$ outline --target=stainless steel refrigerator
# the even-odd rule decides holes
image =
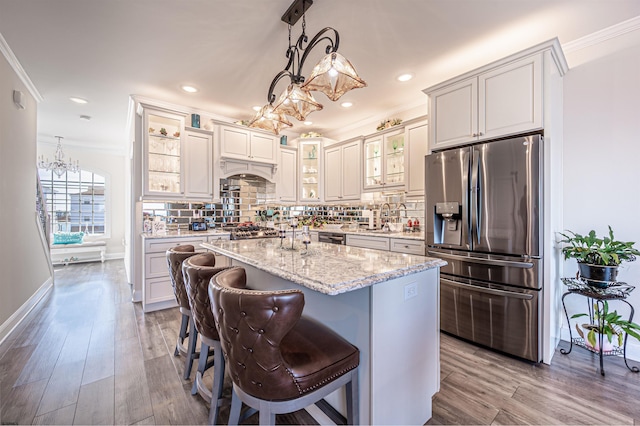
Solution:
[[[441,269],[441,330],[494,349],[536,362],[541,362],[542,280],[542,221],[543,217],[542,194],[542,164],[543,140],[540,134],[488,142],[426,155],[425,177],[426,181],[426,226],[425,235],[428,255],[441,258],[449,263]]]

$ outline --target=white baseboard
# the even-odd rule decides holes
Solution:
[[[1,345],[4,341],[23,320],[29,313],[47,293],[53,287],[53,278],[49,277],[41,287],[13,314],[0,326],[0,343]]]
[[[124,259],[125,255],[125,253],[124,252],[112,253],[107,252],[104,259],[109,260]]]
[[[627,359],[635,361],[640,362],[640,342],[633,337],[629,337],[627,340],[626,355]],[[566,342],[570,342],[570,336],[568,328],[564,327],[561,330],[561,339]]]

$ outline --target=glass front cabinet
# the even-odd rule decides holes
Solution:
[[[184,191],[181,179],[182,173],[182,163],[181,158],[184,128],[184,116],[180,115],[144,109],[144,123],[143,132],[144,136],[143,167],[144,172],[143,195],[151,197],[181,197]]]
[[[364,179],[363,186],[365,190],[370,190],[377,191],[392,188],[403,187],[405,183],[405,170],[404,166],[405,154],[405,137],[404,128],[382,134],[373,136],[365,140],[364,145]]]
[[[312,202],[317,202],[322,201],[322,177],[321,175],[322,165],[321,161],[322,157],[321,151],[323,146],[323,142],[321,138],[311,138],[307,139],[298,139],[299,169],[299,201]]]

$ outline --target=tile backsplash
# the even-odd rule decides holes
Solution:
[[[289,220],[294,217],[301,219],[314,219],[325,221],[363,224],[367,222],[365,210],[372,210],[376,212],[376,224],[379,224],[380,209],[384,202],[356,202],[345,204],[284,205],[276,202],[275,185],[261,178],[253,176],[247,177],[235,176],[221,180],[220,203],[190,202],[143,202],[143,219],[153,220],[157,217],[166,222],[167,230],[188,230],[192,222],[207,222],[209,229],[236,225],[243,222],[272,221],[276,223]],[[397,218],[418,218],[424,226],[424,200],[400,202],[396,197],[390,199],[388,211],[385,204],[383,216],[389,216],[393,221]]]

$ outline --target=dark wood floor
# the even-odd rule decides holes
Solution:
[[[144,314],[139,305],[130,303],[130,287],[126,282],[122,261],[71,265],[56,270],[56,286],[0,347],[0,424],[206,424],[208,408],[199,397],[190,395],[191,380],[182,380],[183,358],[172,356],[180,314],[174,309]],[[428,424],[635,424],[640,426],[640,375],[629,372],[619,358],[606,358],[606,377],[597,374],[597,358],[579,348],[567,356],[557,353],[551,366],[528,364],[442,335],[441,390],[434,399],[433,417]],[[278,422],[289,424],[313,424],[313,420],[302,411],[290,416],[278,416]],[[220,421],[226,421],[227,409],[222,409]],[[255,415],[246,422],[252,424],[258,419]]]

